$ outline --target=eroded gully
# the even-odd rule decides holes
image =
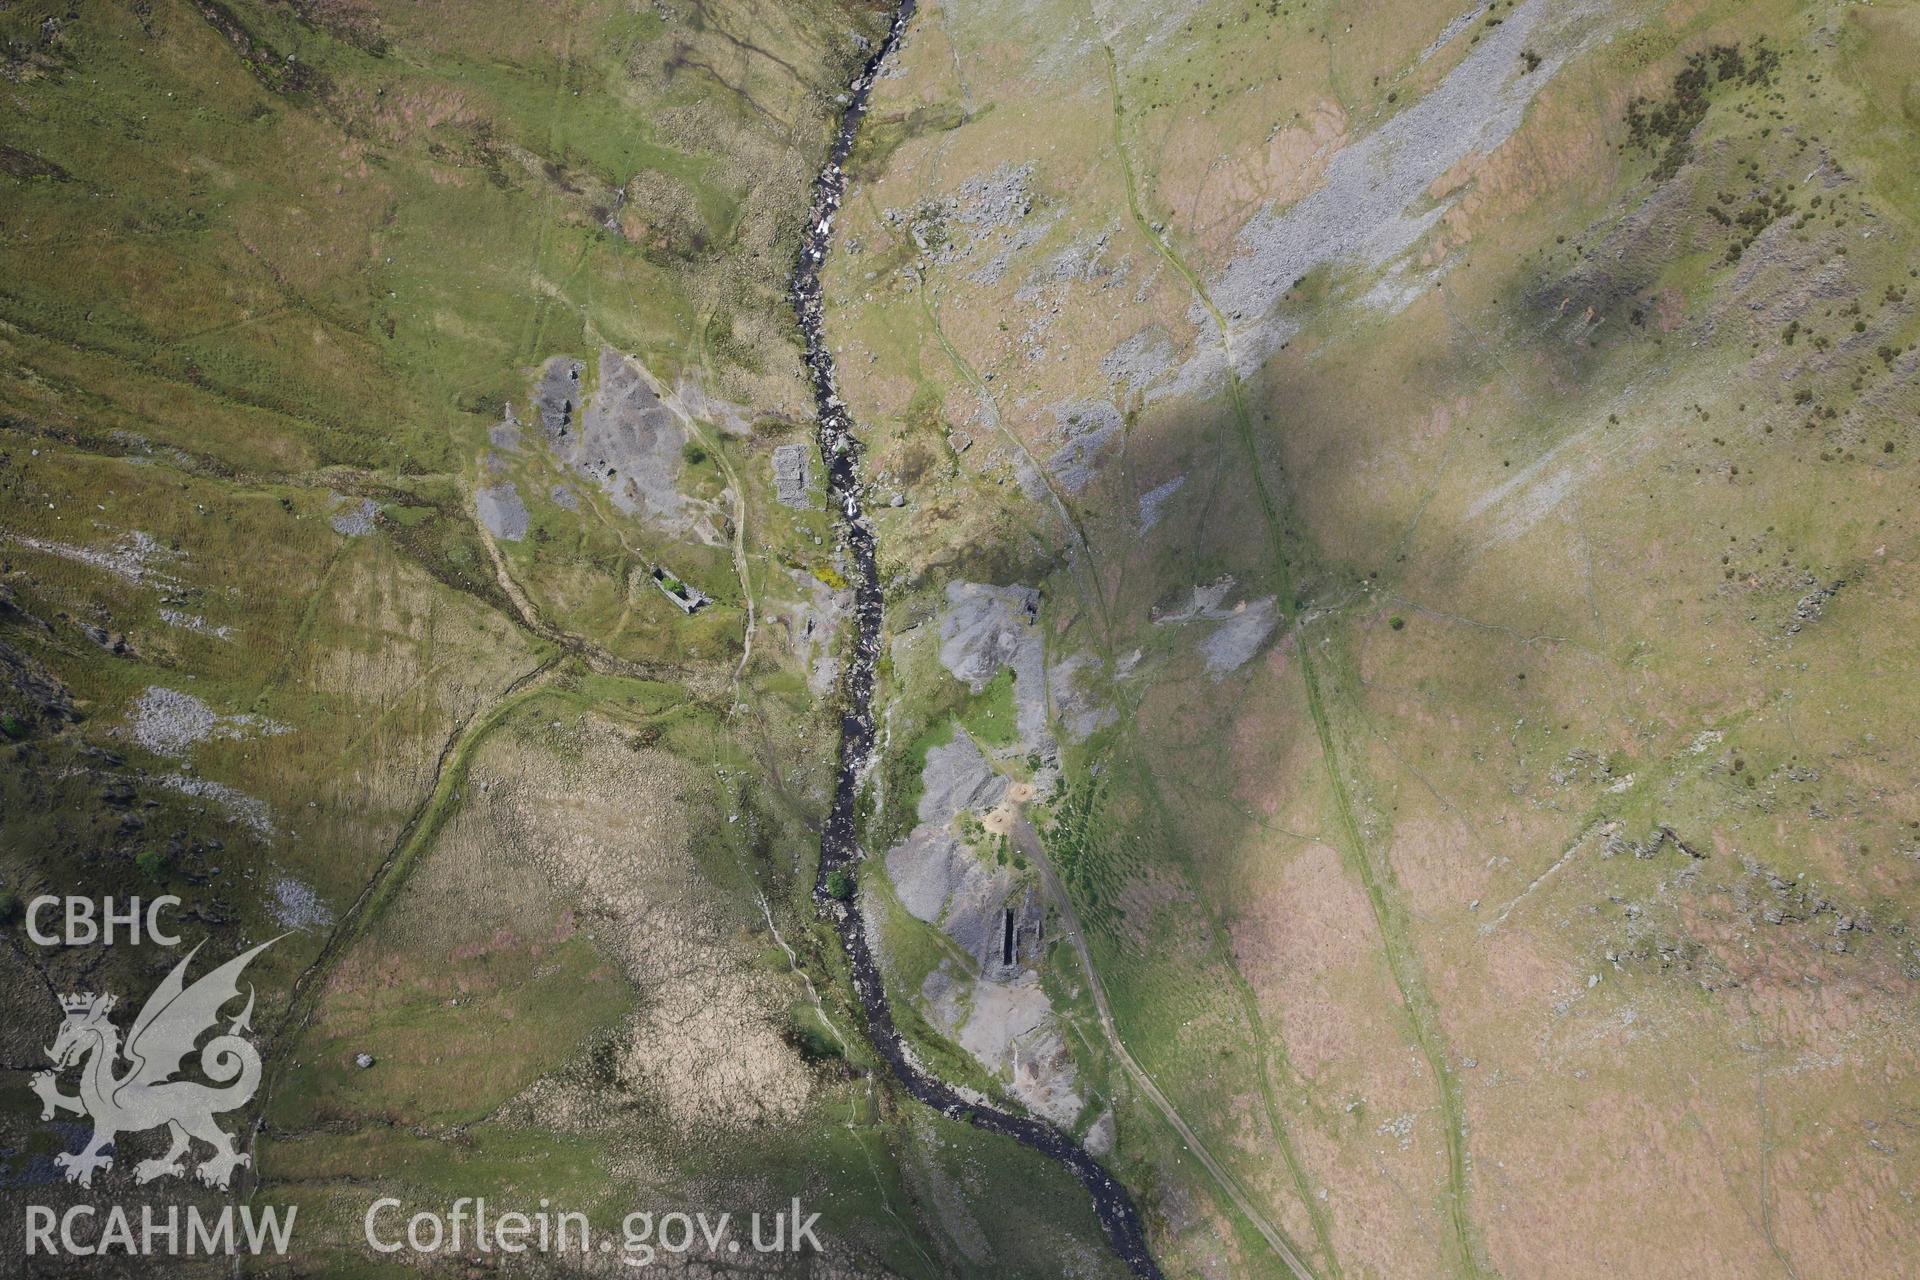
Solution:
[[[839,535],[851,561],[855,628],[853,653],[844,676],[838,771],[824,834],[814,895],[831,914],[874,1048],[907,1093],[944,1114],[1027,1146],[1063,1164],[1089,1193],[1110,1245],[1135,1275],[1160,1280],[1162,1274],[1147,1247],[1142,1219],[1128,1192],[1076,1140],[1042,1121],[1001,1110],[930,1076],[912,1059],[896,1025],[857,903],[837,900],[825,888],[835,870],[851,873],[861,856],[856,833],[856,789],[874,746],[873,691],[883,609],[874,530],[862,509],[858,467],[860,450],[851,416],[837,390],[835,365],[825,342],[820,273],[831,244],[832,222],[845,195],[845,165],[865,113],[877,72],[898,44],[913,13],[914,0],[900,0],[887,35],[854,83],[827,161],[816,181],[792,288],[792,299],[805,342],[805,358],[816,399],[817,433],[831,500],[839,511]]]

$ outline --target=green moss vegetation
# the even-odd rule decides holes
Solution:
[[[873,178],[884,170],[889,159],[907,142],[954,130],[992,109],[990,104],[970,115],[955,103],[939,102],[915,107],[904,112],[872,115],[864,124],[847,164],[847,172],[857,180]]]
[[[887,848],[905,836],[914,824],[918,801],[923,789],[922,778],[928,751],[952,740],[957,723],[948,715],[925,729],[909,742],[905,750],[888,754],[884,761],[887,783],[886,822],[882,832],[889,837],[878,847]]]
[[[971,696],[960,713],[960,722],[971,736],[982,745],[991,748],[1002,748],[1012,745],[1017,739],[1014,693],[1015,674],[1011,668],[1002,668],[980,693]]]

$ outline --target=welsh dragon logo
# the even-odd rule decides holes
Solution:
[[[134,1170],[137,1183],[186,1174],[183,1161],[196,1139],[214,1150],[195,1170],[201,1183],[227,1189],[235,1167],[251,1163],[248,1155],[236,1152],[233,1138],[215,1123],[214,1115],[244,1106],[257,1090],[261,1076],[261,1057],[240,1032],[248,1030],[255,997],[249,984],[245,1008],[199,1050],[200,1070],[214,1085],[173,1078],[205,1032],[217,1029],[221,1009],[240,996],[239,977],[248,962],[278,939],[269,939],[186,986],[185,973],[199,946],[180,961],[143,1005],[123,1042],[109,1015],[117,1000],[114,995],[79,994],[61,997],[66,1018],[48,1054],[54,1068],[36,1073],[31,1085],[43,1102],[42,1120],[67,1110],[93,1119],[93,1135],[84,1150],[54,1157],[68,1180],[89,1187],[95,1172],[112,1167],[112,1157],[104,1153],[120,1135],[168,1126],[172,1144],[163,1156],[141,1161]],[[59,1075],[79,1065],[79,1093],[73,1097],[59,1092]]]

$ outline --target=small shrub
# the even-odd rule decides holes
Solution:
[[[853,894],[854,882],[852,877],[845,869],[837,869],[829,873],[826,882],[826,889],[829,895],[835,899],[845,901],[851,898]]]
[[[1389,623],[1390,627],[1395,631],[1403,630],[1405,626],[1405,618],[1399,615],[1395,615],[1390,618]]]

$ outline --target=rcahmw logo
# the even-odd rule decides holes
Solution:
[[[196,1206],[140,1205],[137,1215],[124,1206],[77,1204],[59,1212],[47,1205],[29,1205],[26,1210],[26,1255],[103,1256],[116,1252],[132,1256],[208,1256],[273,1253],[285,1255],[298,1207],[267,1206],[256,1213],[253,1206],[226,1206],[204,1213]]]
[[[83,1149],[53,1157],[68,1181],[91,1189],[96,1174],[112,1169],[119,1138],[165,1126],[170,1140],[165,1153],[139,1162],[132,1171],[136,1184],[186,1176],[189,1158],[199,1157],[194,1176],[209,1188],[227,1189],[236,1169],[251,1162],[214,1118],[247,1105],[260,1085],[260,1054],[246,1037],[256,997],[249,983],[241,1011],[223,1018],[222,1011],[241,997],[241,972],[273,939],[252,948],[189,984],[185,975],[200,947],[196,945],[149,996],[123,1035],[111,1016],[118,1000],[113,994],[76,993],[59,998],[64,1018],[47,1055],[52,1067],[35,1074],[30,1085],[41,1100],[43,1121],[67,1111],[92,1120],[93,1130]],[[203,1212],[198,1206],[76,1205],[61,1210],[32,1204],[26,1208],[26,1252],[92,1256],[120,1250],[133,1255],[285,1252],[298,1208],[227,1207]],[[198,1079],[178,1079],[197,1050]],[[62,1078],[74,1073],[76,1093],[62,1092]]]

